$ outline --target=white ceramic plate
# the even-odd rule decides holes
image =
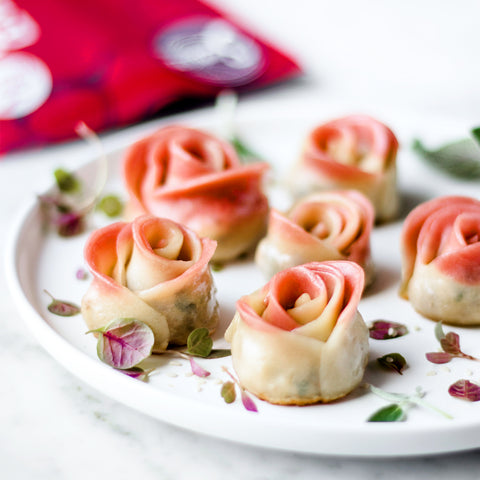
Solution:
[[[370,342],[371,352],[365,380],[387,391],[413,393],[418,385],[427,392],[425,400],[454,416],[449,420],[427,409],[415,407],[409,410],[407,421],[399,423],[367,423],[366,418],[387,402],[360,388],[341,401],[304,407],[273,406],[256,399],[258,413],[246,412],[240,401],[227,405],[220,395],[221,382],[229,379],[221,367],[225,365],[232,371],[230,358],[197,361],[213,374],[204,381],[191,375],[188,362],[163,355],[150,360],[158,367],[147,383],[132,379],[106,366],[97,358],[95,337],[85,334],[86,328],[81,316],[65,318],[52,315],[46,310],[50,298],[42,291],[46,289],[58,298],[79,303],[91,280],[76,280],[75,271],[83,265],[83,247],[87,234],[65,240],[42,230],[38,206],[33,199],[15,225],[9,248],[7,269],[12,293],[28,325],[44,348],[64,366],[87,383],[117,400],[157,419],[198,432],[251,445],[315,454],[377,456],[421,455],[480,447],[480,405],[452,398],[447,393],[448,387],[458,379],[480,380],[479,363],[457,359],[444,366],[430,364],[425,358],[425,353],[439,348],[433,332],[434,324],[415,313],[409,303],[397,296],[400,273],[399,237],[401,221],[375,228],[372,238],[373,255],[377,270],[377,279],[369,294],[362,300],[359,309],[367,323],[380,318],[408,325],[409,334],[399,339]],[[434,171],[419,160],[409,149],[412,138],[418,136],[433,144],[467,135],[469,125],[388,113],[378,117],[393,128],[403,147],[398,157],[399,180],[405,212],[418,202],[435,196],[449,194],[479,195],[478,183],[456,182]],[[275,175],[279,176],[293,161],[308,130],[316,124],[347,112],[318,110],[308,106],[292,108],[282,104],[276,108],[240,108],[237,117],[238,130],[243,139],[273,165]],[[222,313],[222,323],[215,337],[216,347],[227,347],[223,334],[234,313],[236,299],[262,285],[264,281],[251,259],[233,264],[214,274]],[[407,359],[408,367],[402,376],[377,367],[376,358],[391,352],[399,352]],[[124,195],[119,172],[120,150],[109,154],[110,174],[106,191]],[[463,351],[480,356],[480,332],[476,329],[454,328],[460,335]],[[206,128],[214,128],[212,111],[208,111],[179,117],[175,121]],[[83,178],[92,179],[95,173],[94,159],[86,159],[86,165],[78,171]],[[283,192],[278,190],[271,193],[273,203],[282,207]]]

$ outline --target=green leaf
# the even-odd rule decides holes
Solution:
[[[190,333],[187,339],[187,351],[189,354],[205,358],[209,356],[212,350],[213,342],[210,336],[209,330],[205,327],[201,327],[194,330]]]
[[[415,139],[412,145],[412,149],[421,155],[421,157],[431,165],[451,176],[466,180],[480,179],[480,146],[477,142],[480,135],[480,129],[476,129],[472,131],[475,139],[469,138],[462,139],[445,145],[437,149],[427,149],[420,140]]]
[[[54,169],[54,175],[57,185],[61,192],[68,193],[74,193],[79,191],[81,186],[80,182],[76,176],[72,173],[65,170],[61,168]]]
[[[145,323],[135,319],[125,318],[121,318],[112,322],[105,326],[95,330],[91,330],[86,333],[99,333],[97,341],[97,354],[100,360],[109,365],[117,369],[129,369],[136,366],[143,360],[149,357],[151,354],[154,342],[154,334],[150,327]]]
[[[221,390],[221,395],[226,403],[229,404],[234,402],[236,398],[235,384],[230,381],[226,381],[228,382],[223,383]]]
[[[406,419],[406,415],[403,409],[397,404],[392,404],[378,410],[368,418],[367,422],[394,422],[403,421]]]
[[[217,358],[223,358],[229,356],[231,356],[231,350],[229,349],[212,349],[210,353],[210,354],[206,357],[210,359]]]
[[[230,141],[239,156],[246,163],[253,161],[257,161],[260,157],[247,146],[238,136],[234,136]]]
[[[434,330],[435,336],[440,343],[441,341],[446,336],[443,330],[442,321],[441,323],[440,321],[436,323]]]
[[[123,203],[120,198],[115,195],[106,195],[100,199],[97,205],[97,210],[102,212],[109,217],[115,217],[121,215],[124,207]]]
[[[377,357],[377,362],[384,367],[391,369],[402,375],[402,371],[406,365],[406,360],[401,354],[397,353],[391,353],[378,358]]]
[[[472,136],[477,143],[480,144],[480,127],[476,127],[471,130],[471,132]]]
[[[47,307],[48,311],[56,315],[67,317],[72,316],[79,314],[81,310],[79,306],[71,302],[66,301],[57,299],[52,296],[47,290],[43,291],[50,297],[52,301]]]

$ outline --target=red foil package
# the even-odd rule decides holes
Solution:
[[[197,0],[81,0],[1,0],[0,5],[0,152],[74,138],[77,122],[82,121],[95,131],[131,124],[158,114],[167,106],[180,101],[210,99],[226,87],[239,91],[261,87],[300,74],[300,69],[296,62],[222,13]]]

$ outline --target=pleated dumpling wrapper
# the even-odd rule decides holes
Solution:
[[[218,305],[215,295],[216,291],[208,264],[215,249],[215,242],[209,239],[201,239],[191,230],[170,220],[149,216],[140,216],[130,223],[118,222],[102,228],[92,233],[86,244],[84,254],[88,266],[94,278],[82,301],[81,312],[90,330],[98,329],[119,318],[133,318],[147,324],[153,331],[155,339],[153,352],[163,352],[169,344],[185,345],[188,336],[194,328],[205,327],[214,332],[218,322]]]
[[[301,197],[314,191],[337,189],[354,189],[360,191],[370,199],[375,209],[375,217],[378,222],[390,221],[397,215],[399,200],[396,181],[396,161],[398,142],[392,131],[384,124],[368,116],[362,115],[353,115],[337,119],[316,127],[308,134],[299,158],[287,181],[296,197]]]
[[[403,257],[401,295],[410,301],[413,307],[422,315],[433,320],[456,325],[480,325],[480,201],[472,198],[460,196],[444,196],[426,202],[413,209],[404,221],[401,239],[402,253]]]
[[[329,191],[312,194],[302,199],[287,213],[283,214],[272,208],[270,212],[267,234],[258,245],[255,256],[256,263],[267,278],[287,268],[314,261],[337,260],[349,260],[358,263],[365,271],[365,282],[367,286],[373,281],[374,271],[370,247],[370,237],[374,221],[374,210],[370,201],[362,193],[352,190],[345,191]]]
[[[263,288],[238,300],[236,313],[224,336],[231,344],[233,366],[243,387],[260,398],[274,404],[299,405],[331,401],[347,395],[362,381],[368,358],[369,331],[357,309],[364,286],[364,272],[357,263],[346,261],[330,261],[326,262],[314,262],[282,271],[273,277]]]
[[[268,164],[259,162],[242,166],[233,146],[206,132],[182,126],[169,126],[161,129],[131,146],[125,155],[123,175],[129,197],[127,219],[146,213],[172,219],[189,227],[202,237],[208,237],[218,242],[213,260],[220,262],[231,260],[255,246],[257,242],[265,233],[268,211],[268,200],[263,191],[264,177],[268,169]]]

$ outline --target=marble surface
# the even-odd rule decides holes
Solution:
[[[71,375],[40,346],[26,328],[9,294],[4,274],[0,278],[0,360],[3,367],[0,385],[0,471],[3,479],[54,479],[113,478],[172,479],[195,478],[216,480],[225,478],[262,480],[295,478],[380,479],[437,478],[477,479],[480,465],[480,451],[406,459],[347,458],[312,456],[260,449],[223,441],[187,431],[153,420],[97,392]],[[416,112],[465,119],[473,124],[480,121],[480,65],[478,58],[480,5],[474,1],[452,2],[407,0],[403,2],[296,0],[294,13],[291,1],[275,0],[216,0],[215,4],[231,12],[300,59],[308,72],[304,79],[248,96],[245,101],[254,102],[261,96],[272,101],[298,97],[299,101],[315,100],[352,106],[352,110],[374,111],[376,107],[390,105]],[[53,168],[59,164],[72,169],[81,161],[83,149],[78,141],[65,145],[8,155],[0,163],[0,251],[4,252],[13,217],[19,205],[49,185]],[[107,147],[134,136],[145,127],[140,125],[122,132],[103,136]]]

